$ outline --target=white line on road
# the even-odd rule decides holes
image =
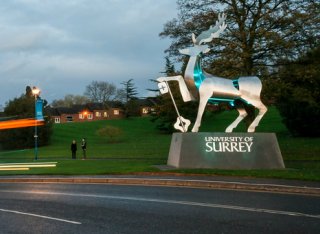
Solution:
[[[281,215],[294,216],[312,218],[320,219],[320,215],[307,214],[298,212],[283,211],[279,210],[273,210],[257,208],[228,205],[210,203],[192,202],[188,201],[168,200],[164,199],[142,198],[126,196],[112,196],[108,195],[90,194],[70,193],[48,192],[44,192],[38,191],[34,192],[30,191],[12,190],[0,190],[0,192],[14,193],[46,195],[70,196],[77,197],[83,197],[100,198],[104,199],[125,200],[133,201],[148,202],[163,203],[183,205],[203,207],[224,209],[244,211],[254,212],[261,213],[265,213]]]
[[[5,212],[18,214],[23,215],[31,216],[41,218],[47,219],[54,220],[58,221],[63,222],[74,224],[81,224],[80,222],[72,221],[64,219],[56,218],[47,216],[39,215],[31,213],[22,212],[13,210],[1,209],[0,210],[0,211]]]

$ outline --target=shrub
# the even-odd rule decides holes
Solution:
[[[122,135],[122,130],[120,128],[112,126],[105,126],[107,127],[100,128],[100,129],[96,131],[96,134],[104,139],[108,139],[106,140],[113,143],[119,141]]]

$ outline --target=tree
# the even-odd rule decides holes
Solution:
[[[125,102],[125,106],[124,104],[125,110],[125,116],[127,117],[134,116],[138,116],[140,113],[139,106],[137,102],[137,98],[136,95],[138,94],[137,89],[134,84],[132,79],[127,80],[129,81],[125,81],[121,83],[124,87],[122,93],[123,97],[124,95]]]
[[[89,98],[85,96],[80,95],[76,95],[68,94],[62,99],[54,100],[51,104],[52,107],[70,107],[74,105],[83,105],[89,102]]]
[[[159,72],[162,73],[168,76],[173,76],[178,73],[176,73],[174,64],[172,63],[169,56],[166,56],[165,59],[165,71],[163,72]],[[159,90],[157,86],[157,88],[152,88],[146,89],[151,92],[156,92],[154,93],[159,94]],[[148,80],[154,83],[154,84],[158,84],[158,81],[155,79],[150,79]]]
[[[1,146],[5,149],[18,149],[29,148],[34,146],[34,127],[27,127],[25,128],[11,129],[0,131]],[[26,93],[17,98],[9,101],[4,110],[5,116],[14,116],[19,119],[30,118],[34,118],[35,108],[34,102],[34,98],[32,95],[31,87],[30,89],[29,85],[26,89]],[[38,142],[39,146],[48,145],[52,134],[52,123],[47,116],[45,119],[45,124],[38,127]],[[47,101],[45,99],[43,102],[45,107],[47,105]]]
[[[129,102],[131,100],[136,99],[136,95],[138,94],[137,89],[134,84],[133,81],[133,79],[129,79],[128,81],[125,81],[121,83],[124,87],[123,89],[125,97],[125,103]]]
[[[242,75],[268,75],[274,71],[273,67],[279,65],[279,58],[286,58],[293,59],[303,52],[313,48],[319,43],[320,27],[320,13],[319,15],[320,3],[317,1],[289,0],[242,0],[238,1],[234,0],[177,0],[179,13],[178,18],[172,20],[166,23],[163,30],[160,34],[161,37],[168,37],[172,39],[171,46],[166,50],[172,58],[182,61],[183,57],[178,53],[178,49],[186,47],[192,43],[191,34],[193,31],[197,36],[202,31],[206,30],[217,20],[217,11],[224,11],[227,15],[227,23],[228,27],[225,31],[222,38],[208,43],[212,48],[210,53],[205,62],[208,71],[216,75],[232,77]]]
[[[278,91],[276,96],[277,100],[276,105],[278,108],[285,124],[292,134],[297,136],[320,137],[320,55],[320,45],[319,47],[302,56],[298,59],[293,61],[288,61],[289,65],[281,68],[279,72],[279,80],[277,84]]]
[[[174,65],[171,61],[169,56],[166,56],[165,59],[165,72],[162,72],[168,76],[173,76],[177,74],[175,70],[175,66]]]
[[[91,84],[90,84],[86,86],[86,90],[84,94],[86,97],[90,99],[90,101],[95,102],[104,103],[104,104],[110,101],[113,101],[117,99],[119,94],[118,90],[115,85],[104,81],[92,81]]]

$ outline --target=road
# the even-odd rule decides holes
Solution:
[[[169,187],[135,186],[127,186],[100,184],[90,184],[16,183],[12,184],[0,183],[0,233],[152,233],[301,233],[320,233],[320,197],[284,194],[263,193],[228,190],[202,189]]]

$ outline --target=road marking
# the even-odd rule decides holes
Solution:
[[[104,199],[125,200],[133,201],[148,202],[162,203],[194,206],[212,208],[216,208],[233,210],[244,211],[273,214],[282,215],[302,217],[313,218],[320,219],[320,215],[307,214],[298,212],[294,212],[277,210],[272,210],[260,208],[245,207],[239,206],[227,205],[210,203],[192,202],[188,201],[170,200],[163,199],[143,198],[134,197],[126,196],[117,196],[105,195],[91,194],[71,193],[49,192],[34,191],[36,192],[29,191],[8,190],[0,190],[0,192],[13,193],[31,194],[44,195],[49,195],[68,196],[79,197],[100,198]]]
[[[80,222],[72,221],[64,219],[56,218],[47,216],[39,215],[31,213],[22,212],[13,210],[1,209],[0,210],[0,211],[5,212],[18,214],[23,215],[31,216],[41,218],[47,219],[54,220],[58,221],[63,222],[74,224],[81,224]]]

